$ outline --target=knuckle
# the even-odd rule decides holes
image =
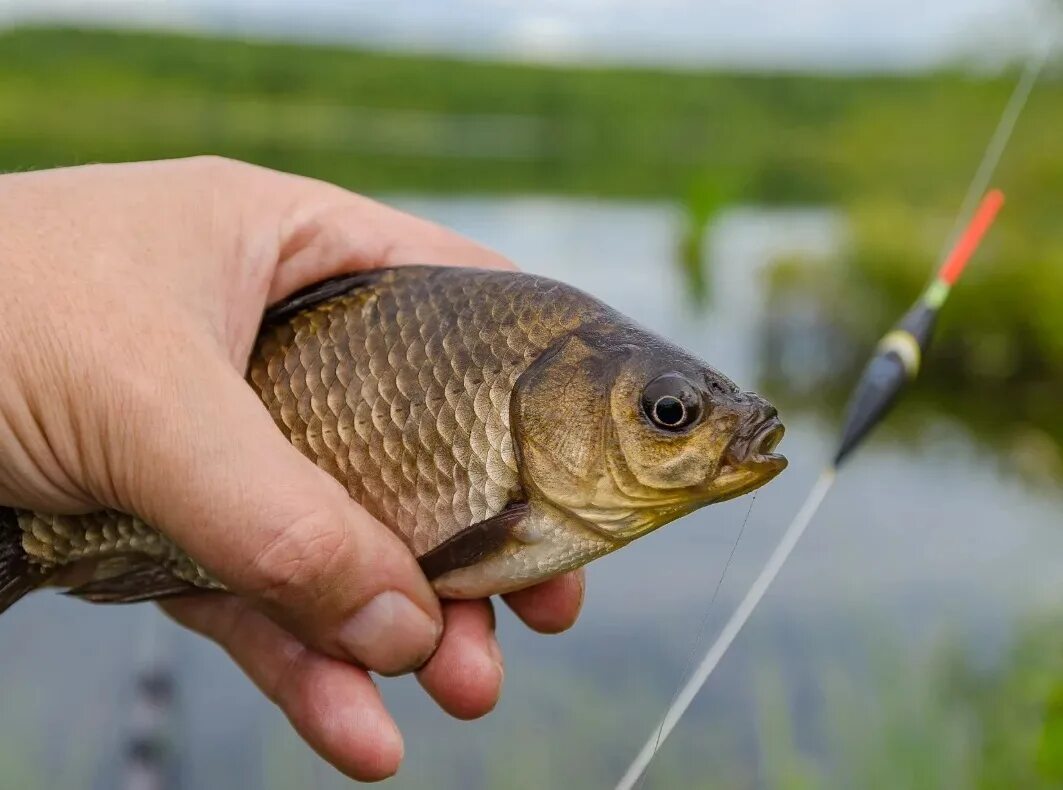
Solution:
[[[238,160],[215,154],[203,154],[184,159],[186,165],[207,175],[220,175],[246,168],[246,164]]]
[[[286,654],[278,671],[271,677],[263,679],[262,688],[263,692],[269,700],[287,710],[292,706],[292,699],[299,700],[303,695],[302,682],[314,657],[311,651],[296,640],[291,638],[284,646]]]
[[[105,389],[102,394],[107,409],[109,413],[126,415],[135,419],[122,422],[128,428],[134,422],[155,412],[161,400],[161,395],[166,389],[163,373],[145,365],[133,364],[122,367],[108,376]]]
[[[165,386],[160,384],[158,374],[146,360],[117,365],[113,354],[99,342],[78,342],[63,357],[52,360],[57,369],[54,391],[65,401],[67,421],[62,428],[70,440],[58,440],[53,444],[58,461],[96,503],[136,512],[143,479],[150,474],[151,465],[140,462],[151,451],[157,434]],[[134,350],[129,357],[136,360],[140,354]],[[151,453],[154,460],[160,453]]]
[[[160,417],[167,412],[166,393],[175,391],[173,378],[167,369],[148,360],[137,361],[116,368],[112,367],[97,389],[94,400],[99,413],[106,418],[109,436],[118,451],[131,450],[132,446],[144,443],[153,434],[145,434],[143,429],[159,425]]]
[[[250,564],[249,581],[251,594],[271,603],[282,604],[296,598],[302,598],[326,587],[347,554],[348,535],[343,526],[343,519],[334,511],[322,509],[310,512],[275,532],[253,558]]]

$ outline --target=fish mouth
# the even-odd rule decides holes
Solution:
[[[786,432],[783,425],[773,414],[760,424],[751,435],[736,438],[724,453],[722,464],[715,479],[716,495],[712,501],[721,502],[741,496],[759,488],[774,478],[787,467],[789,461],[781,454],[774,452]]]
[[[785,428],[780,420],[774,415],[767,419],[748,437],[736,437],[724,454],[724,469],[730,471],[744,470],[764,474],[771,477],[785,469],[788,463],[784,455],[774,452],[785,434]]]
[[[773,417],[757,432],[751,443],[751,452],[748,458],[755,463],[774,465],[781,464],[780,469],[786,467],[787,461],[784,456],[774,451],[781,441],[785,433],[785,428],[777,417]]]

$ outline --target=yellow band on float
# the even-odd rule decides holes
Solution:
[[[918,373],[921,362],[921,350],[917,340],[911,333],[904,330],[893,330],[884,336],[879,344],[879,350],[885,352],[893,351],[900,359],[909,378],[914,378]]]

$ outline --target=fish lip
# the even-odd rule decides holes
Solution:
[[[750,455],[750,459],[757,462],[767,461],[773,459],[781,459],[785,464],[785,457],[773,451],[779,445],[785,433],[785,427],[777,417],[773,417],[756,433],[750,444],[755,449]]]
[[[773,452],[785,435],[785,427],[777,416],[773,415],[762,423],[753,435],[747,439],[736,437],[728,447],[724,456],[724,470],[737,470],[741,468],[780,472],[788,466],[788,461],[782,454]]]

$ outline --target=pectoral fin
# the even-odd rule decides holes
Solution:
[[[529,509],[528,502],[511,503],[497,515],[468,527],[417,559],[428,580],[433,580],[450,571],[475,564],[500,548],[511,535],[513,530],[528,515]]]

